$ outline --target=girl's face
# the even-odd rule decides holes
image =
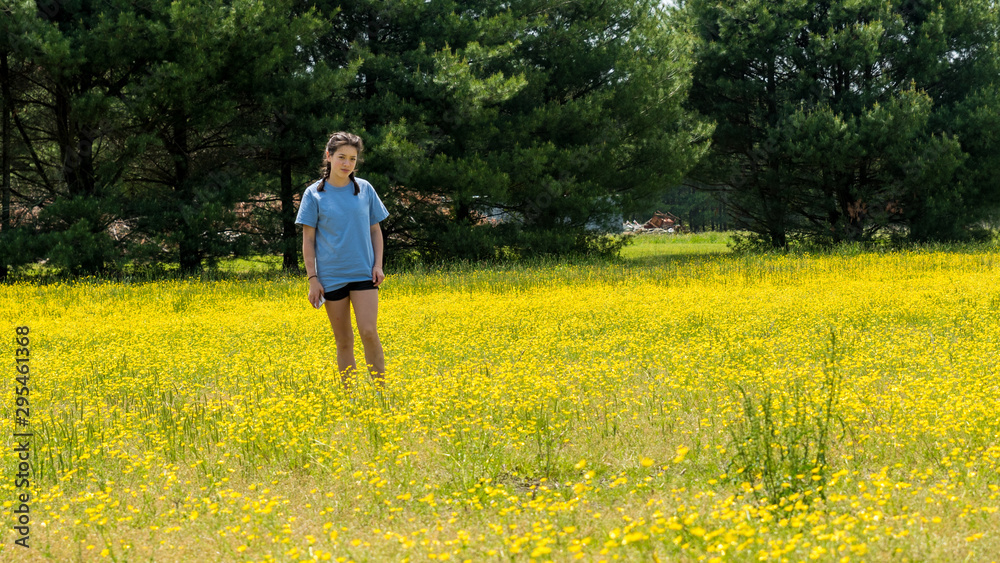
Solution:
[[[357,163],[358,153],[356,148],[350,145],[344,145],[336,148],[332,154],[327,151],[327,158],[331,164],[331,178],[336,185],[344,185],[349,179],[350,174],[354,172]]]

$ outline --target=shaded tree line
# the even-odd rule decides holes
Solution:
[[[736,224],[752,233],[750,243],[781,248],[796,240],[828,244],[890,236],[919,242],[968,239],[983,233],[982,225],[1000,210],[1000,111],[997,3],[977,0],[859,0],[847,1],[762,0],[686,0],[675,24],[697,36],[693,80],[688,106],[715,122],[711,151],[690,174],[688,184],[708,188],[723,197]]]
[[[76,274],[171,262],[193,272],[224,256],[280,252],[287,268],[298,268],[296,197],[318,174],[322,148],[329,133],[343,128],[363,135],[368,149],[358,174],[372,181],[392,214],[384,224],[388,259],[476,259],[607,250],[601,231],[615,228],[619,219],[669,201],[685,207],[693,222],[743,227],[762,245],[782,247],[799,238],[826,243],[869,240],[888,234],[919,240],[967,239],[998,207],[997,7],[986,0],[803,1],[687,0],[670,9],[648,0],[514,0],[509,2],[441,0],[252,1],[248,0],[50,0],[31,2],[5,0],[0,10],[0,126],[2,130],[2,214],[0,218],[0,274],[42,260]]]
[[[667,33],[666,14],[655,1],[457,1],[437,0],[275,1],[51,0],[43,2],[6,2],[2,8],[3,214],[0,230],[0,273],[42,260],[76,274],[171,262],[193,272],[226,255],[281,252],[287,268],[297,268],[299,243],[294,221],[297,195],[317,176],[324,143],[331,132],[342,129],[362,134],[368,149],[358,174],[374,183],[392,215],[384,224],[388,257],[483,259],[544,253],[587,252],[606,244],[594,226],[613,224],[623,208],[658,197],[664,184],[678,183],[707,147],[709,127],[682,104],[691,73],[685,38]]]

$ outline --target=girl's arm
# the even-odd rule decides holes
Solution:
[[[370,227],[370,232],[374,256],[374,266],[372,272],[372,279],[373,283],[376,287],[381,284],[385,277],[382,267],[384,241],[379,222]]]
[[[323,288],[317,277],[315,243],[316,229],[307,225],[303,225],[303,245],[302,252],[309,283],[309,287],[308,300],[314,307],[318,307],[320,298],[323,294]]]

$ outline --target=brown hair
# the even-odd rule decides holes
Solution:
[[[343,146],[352,146],[358,151],[358,165],[362,162],[361,156],[363,151],[363,141],[359,136],[341,131],[332,134],[326,146],[326,153],[333,154],[339,148]],[[320,192],[324,191],[324,182],[329,178],[332,171],[331,161],[325,157],[323,166],[320,170],[322,175],[318,189]],[[360,191],[360,187],[352,171],[349,177],[354,185],[354,196],[358,195]]]

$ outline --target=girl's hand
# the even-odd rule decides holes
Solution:
[[[378,287],[386,277],[381,267],[377,266],[372,269],[372,281],[374,286]]]
[[[319,308],[320,300],[324,294],[323,287],[317,278],[315,276],[309,280],[309,286],[308,299],[311,305],[315,308]]]

